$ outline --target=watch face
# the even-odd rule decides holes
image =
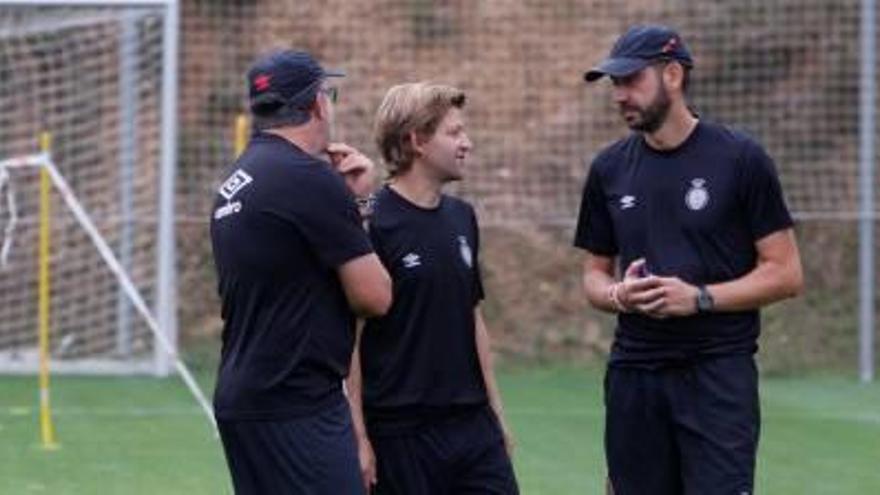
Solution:
[[[707,291],[705,287],[700,287],[700,289],[697,298],[697,306],[700,311],[707,311],[712,309],[713,305],[713,300],[711,294]]]

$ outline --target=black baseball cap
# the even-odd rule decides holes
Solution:
[[[599,64],[584,74],[584,79],[588,82],[592,82],[606,75],[614,77],[623,77],[633,74],[649,65],[653,61],[664,59],[674,60],[687,67],[693,67],[693,59],[679,34],[670,28],[662,25],[638,25],[632,27],[618,39],[613,47],[609,56]]]
[[[247,78],[251,109],[256,113],[270,113],[282,106],[304,109],[313,102],[323,79],[330,77],[344,77],[343,71],[324,69],[308,51],[281,50],[269,53],[257,60],[248,71]]]

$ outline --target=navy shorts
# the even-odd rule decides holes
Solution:
[[[307,495],[360,495],[364,494],[348,402],[344,400],[325,411],[311,416],[275,421],[217,421],[236,495],[298,494]]]
[[[757,368],[751,354],[707,359],[680,366],[649,370],[623,367],[609,367],[605,379],[606,424],[605,447],[610,479],[616,495],[703,495],[752,495],[760,423]]]
[[[510,458],[505,449],[503,436],[494,413],[487,407],[481,407],[471,412],[424,423],[417,429],[403,433],[384,435],[371,435],[371,441],[377,461],[377,474],[378,482],[371,493],[379,495],[518,495],[518,489]]]

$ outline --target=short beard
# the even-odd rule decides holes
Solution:
[[[639,115],[639,120],[633,123],[627,125],[633,130],[649,134],[655,132],[664,124],[668,117],[671,107],[671,101],[665,86],[661,83],[658,94],[654,100],[646,108],[642,109],[630,107],[620,109],[635,110]]]

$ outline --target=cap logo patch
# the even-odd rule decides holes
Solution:
[[[268,89],[270,85],[271,81],[271,76],[267,74],[261,74],[254,79],[254,86],[257,91],[264,91]]]
[[[677,38],[670,38],[672,39],[668,40],[661,50],[662,53],[668,53],[674,50],[677,46],[678,42]]]

